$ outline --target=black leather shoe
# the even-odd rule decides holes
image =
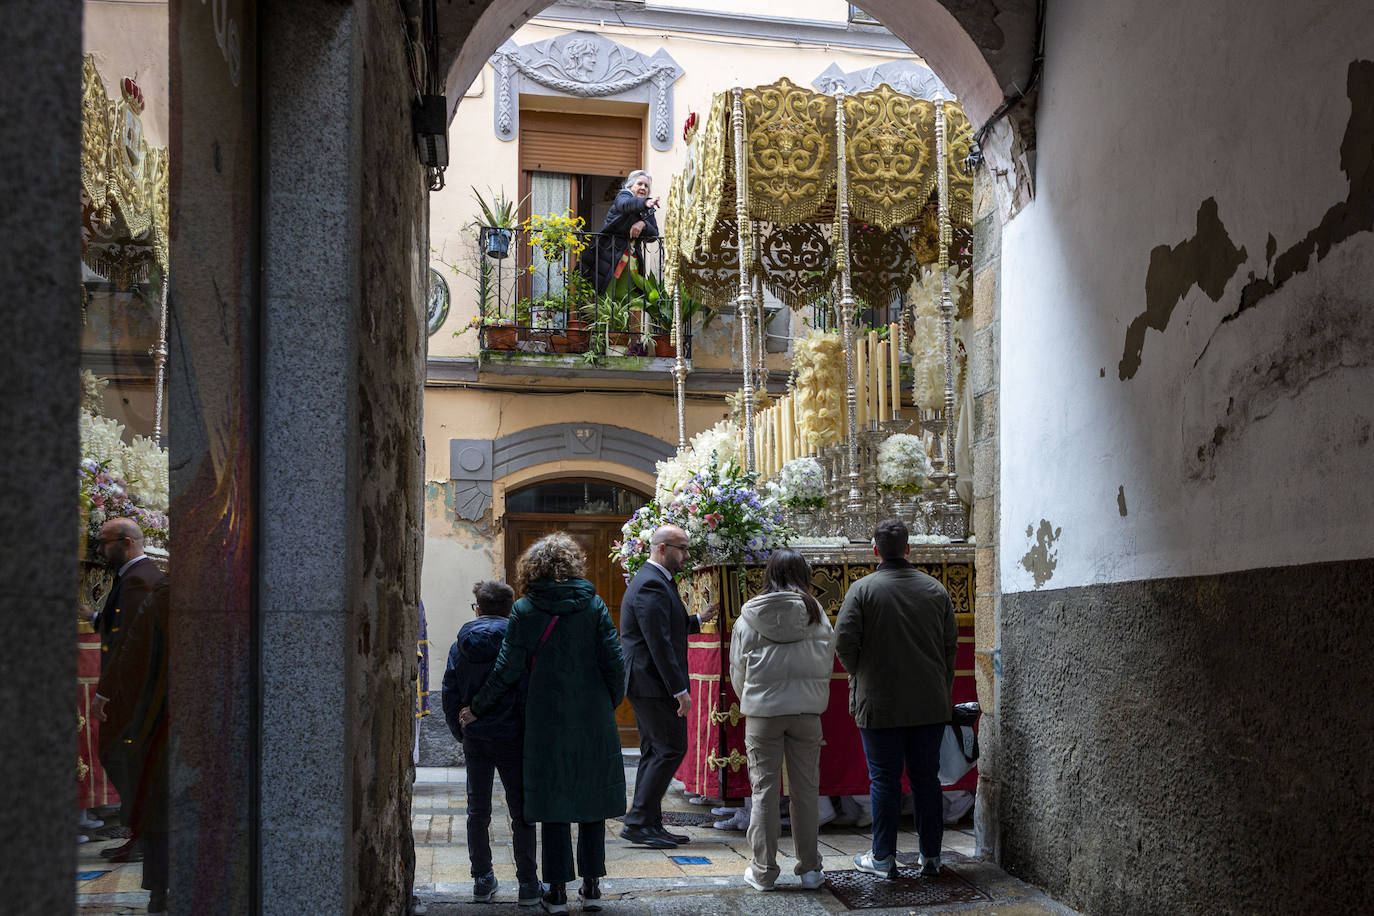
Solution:
[[[654,829],[658,835],[671,841],[676,845],[684,845],[691,842],[691,837],[684,834],[678,834],[667,831],[661,824]]]
[[[650,828],[634,826],[626,826],[621,832],[620,837],[634,845],[657,849],[668,849],[675,848],[678,844],[674,841]]]
[[[124,857],[129,855],[137,850],[137,841],[132,838],[123,843],[115,846],[108,847],[99,851],[99,855],[107,859],[115,860],[118,857]],[[122,858],[117,861],[128,861],[128,858]]]
[[[601,910],[601,892],[598,878],[584,878],[582,885],[578,892],[582,912],[597,912]]]

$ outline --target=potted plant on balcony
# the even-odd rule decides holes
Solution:
[[[490,204],[472,185],[472,191],[482,215],[483,222],[479,224],[479,243],[487,257],[498,259],[505,258],[509,252],[509,247],[517,222],[518,211],[528,197],[516,202],[509,199],[500,191],[493,193]]]
[[[518,331],[512,318],[504,316],[477,316],[461,329],[454,332],[455,338],[474,328],[479,329],[481,347],[485,350],[518,350]]]
[[[561,214],[532,214],[522,227],[529,235],[529,243],[532,248],[538,248],[547,262],[563,261],[569,255],[574,263],[586,245],[583,235],[585,224],[583,218],[573,216],[569,210]]]

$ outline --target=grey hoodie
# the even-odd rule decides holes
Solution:
[[[833,629],[824,614],[816,624],[807,625],[807,608],[799,595],[779,592],[759,595],[745,603],[731,634],[731,683],[740,699],[740,711],[747,716],[773,716],[823,713],[828,706],[833,665]]]

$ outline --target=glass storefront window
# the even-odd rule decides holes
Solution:
[[[508,495],[506,499],[506,512],[511,513],[603,515],[629,516],[647,503],[648,497],[628,489],[604,482],[586,480],[582,481],[560,481],[536,485]]]

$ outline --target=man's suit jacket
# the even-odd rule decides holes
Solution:
[[[153,590],[163,574],[154,561],[145,555],[133,563],[122,576],[117,575],[104,605],[94,624],[101,637],[101,667],[103,671],[122,639],[126,625]]]
[[[687,667],[687,635],[701,630],[697,615],[688,615],[675,586],[663,570],[647,562],[630,582],[622,601],[620,621],[622,648],[626,673],[626,695],[642,697],[671,697],[689,689]]]

